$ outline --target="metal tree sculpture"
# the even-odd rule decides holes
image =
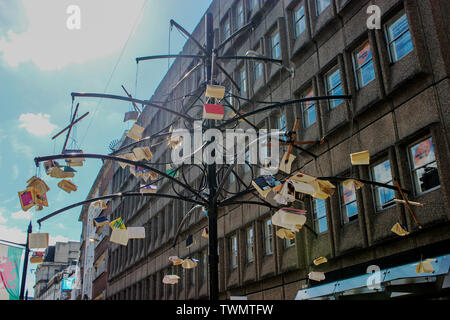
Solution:
[[[106,199],[135,196],[145,196],[177,199],[191,203],[205,208],[208,213],[209,268],[210,272],[209,285],[210,300],[218,300],[219,296],[218,279],[218,249],[217,229],[218,209],[226,206],[240,204],[248,204],[265,206],[271,209],[281,208],[270,203],[260,196],[252,186],[251,181],[245,181],[238,175],[235,169],[236,161],[220,165],[215,163],[209,164],[182,164],[173,170],[178,173],[178,178],[159,169],[164,163],[153,163],[149,161],[135,161],[117,157],[123,152],[133,147],[146,144],[150,146],[159,144],[172,133],[168,128],[136,142],[120,147],[111,148],[113,152],[109,155],[89,154],[83,154],[81,157],[121,162],[134,166],[138,166],[157,173],[161,178],[151,183],[166,179],[170,181],[175,195],[158,193],[152,194],[142,193],[138,190],[131,190],[85,200],[54,212],[38,220],[39,224],[53,216],[65,211],[84,204]],[[157,109],[173,114],[176,120],[172,124],[180,120],[184,121],[184,126],[192,132],[194,121],[203,119],[196,117],[195,109],[204,104],[202,98],[208,84],[217,84],[213,77],[216,68],[226,76],[239,92],[239,86],[221,65],[219,61],[235,59],[259,61],[265,63],[275,63],[281,65],[283,70],[292,71],[279,60],[256,55],[236,56],[220,56],[219,51],[234,37],[252,26],[252,22],[246,25],[232,35],[216,48],[213,47],[213,27],[212,14],[208,13],[205,17],[206,45],[202,45],[189,33],[172,19],[170,23],[188,37],[198,48],[202,54],[198,55],[162,55],[136,58],[137,63],[145,60],[173,58],[181,58],[201,60],[182,77],[175,87],[202,65],[207,79],[192,95],[194,98],[191,104],[182,108],[179,112],[159,103],[133,98],[127,93],[127,97],[114,95],[91,93],[72,93],[72,99],[93,97],[120,100],[130,102]],[[230,103],[228,98],[234,97],[234,101],[240,102],[243,98],[229,93],[219,102],[236,114],[231,118],[225,120],[206,120],[202,122],[202,132],[209,129],[225,130],[231,126],[237,126],[239,121],[244,121],[252,127],[257,128],[249,119],[250,116],[277,108],[293,106],[301,102],[322,100],[341,99],[352,99],[349,95],[311,97],[300,99],[277,102],[257,102],[268,105],[249,112],[243,112]],[[197,188],[193,187],[186,179],[186,174],[193,168],[200,170],[201,182]],[[295,148],[304,151],[295,140],[296,126],[293,132],[287,133],[288,140],[280,140],[279,144],[289,146],[289,153]],[[41,162],[51,160],[77,158],[79,154],[63,154],[35,158],[36,167]],[[237,191],[225,190],[225,183],[231,173],[236,179]],[[259,201],[239,200],[242,196],[252,194],[259,198]],[[317,177],[320,179],[339,182],[349,178],[337,177]],[[184,217],[177,231],[174,242],[174,246],[182,226],[192,209]],[[394,186],[368,181],[360,181],[397,190]],[[251,180],[255,178],[255,165],[246,162],[251,172]],[[213,141],[207,141],[200,147],[205,147]],[[180,191],[188,192],[183,196]],[[310,151],[306,152],[315,157]]]

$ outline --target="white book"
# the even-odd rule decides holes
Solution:
[[[129,227],[127,228],[128,232],[128,239],[141,239],[145,238],[145,228],[143,227]]]

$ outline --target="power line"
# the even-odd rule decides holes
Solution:
[[[114,74],[122,58],[129,41],[134,33],[137,25],[137,22],[140,20],[139,17],[135,20],[135,22],[125,43],[122,48],[121,52],[116,63],[108,80],[106,84],[105,88],[103,92],[104,94],[107,91]],[[82,139],[80,143],[80,148],[83,143],[86,137],[90,127],[91,126],[93,121],[97,114],[99,106],[100,106],[103,100],[104,99],[100,98],[99,102],[98,102],[93,115],[86,130],[85,134]],[[145,7],[148,1],[149,0],[145,0],[145,1],[139,13],[140,17],[143,13]]]

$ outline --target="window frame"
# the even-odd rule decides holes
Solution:
[[[306,102],[301,102],[302,121],[303,123],[304,128],[308,128],[317,122],[318,118],[317,113],[317,103],[314,99],[310,101]],[[309,88],[302,93],[301,98],[305,98],[309,97],[309,93],[311,92],[311,96],[314,96],[314,89],[312,85]],[[313,108],[314,108],[315,112],[315,121],[306,123],[307,118],[309,122],[309,116],[305,116],[307,115],[309,110]],[[307,107],[306,108],[306,103],[310,103],[311,104]]]
[[[318,16],[324,12],[331,4],[331,0],[327,0],[325,1],[328,1],[328,5],[324,7],[320,6],[322,5],[319,6],[319,3],[323,3],[321,2],[325,0],[323,0],[315,0],[316,14]]]
[[[247,74],[246,65],[244,64],[240,66],[237,71],[238,84],[241,90],[241,94],[244,95],[248,92],[248,87]]]
[[[311,205],[313,216],[313,225],[315,230],[317,234],[324,234],[324,233],[328,232],[328,221],[326,204],[326,200],[311,197]],[[324,203],[325,213],[324,215],[319,217],[318,214],[317,210],[317,206],[316,202],[318,201],[323,201]],[[320,220],[322,220],[325,219],[326,223],[326,230],[322,231],[320,231]]]
[[[273,231],[273,226],[270,217],[263,221],[263,243],[264,255],[267,256],[272,255],[274,250]],[[270,250],[268,250],[268,243],[270,243]],[[268,229],[267,226],[270,225]]]
[[[293,25],[293,29],[294,39],[296,39],[305,32],[307,27],[306,24],[306,18],[305,7],[303,3],[298,5],[294,8],[292,12]],[[300,26],[302,23],[304,27],[304,29],[300,31],[301,32],[297,34],[297,26],[300,22]],[[297,18],[297,14],[302,8],[303,10],[303,15],[299,18]]]
[[[356,81],[356,89],[359,90],[365,87],[369,84],[376,79],[375,67],[373,57],[373,50],[372,46],[368,40],[355,49],[352,53],[352,58],[354,74]],[[372,57],[370,59],[360,66],[359,65],[357,61],[357,55],[366,44],[369,44],[371,52]],[[362,85],[361,81],[362,81],[360,76],[361,74],[360,70],[367,66],[370,62],[372,63],[373,73],[374,74],[373,78],[364,85]]]
[[[384,29],[386,43],[387,45],[387,49],[389,56],[389,60],[391,64],[394,64],[401,60],[414,50],[414,45],[411,34],[410,25],[406,12],[402,10],[396,14],[386,22]],[[394,59],[393,53],[391,49],[392,48],[393,48],[391,45],[400,38],[407,33],[408,31],[411,43],[412,49],[405,54],[400,58],[397,57],[395,61]],[[404,15],[405,17],[407,22],[408,28],[399,35],[394,39],[391,39],[390,36],[389,28],[402,18]]]
[[[281,55],[281,50],[280,37],[279,30],[277,29],[270,34],[270,50],[271,58],[274,59],[280,59]],[[278,55],[276,56],[274,56],[274,49],[277,48],[278,48],[277,53],[278,51]],[[274,39],[277,38],[277,41],[274,45]]]
[[[221,40],[224,41],[231,36],[231,26],[230,15],[228,12],[227,14],[223,20],[222,21],[222,26],[221,30],[223,39]]]
[[[441,178],[438,171],[439,185],[431,188],[425,191],[419,191],[417,187],[420,180],[416,184],[414,172],[425,167],[431,163],[436,163],[436,171],[437,169],[437,162],[436,155],[435,146],[433,142],[433,138],[431,134],[424,136],[424,138],[420,138],[416,140],[412,143],[408,144],[407,149],[407,155],[409,168],[409,172],[413,186],[415,196],[420,196],[426,194],[435,190],[439,189],[441,185]],[[431,139],[431,142],[434,154],[434,161],[428,163],[417,168],[413,168],[413,159],[411,159],[411,154],[410,150],[415,146],[428,139]]]
[[[235,29],[237,30],[242,27],[245,23],[245,14],[243,0],[242,2],[241,0],[237,2],[234,8],[234,12],[235,20],[234,18]],[[239,17],[241,17],[241,23],[239,23]]]
[[[393,180],[392,167],[390,159],[386,157],[384,157],[378,161],[373,164],[370,165],[369,172],[371,180],[374,181],[389,184],[393,185]],[[376,212],[381,212],[396,205],[392,198],[392,200],[382,204],[378,202],[377,191],[378,189],[382,188],[387,189],[386,188],[373,185],[372,188],[372,195],[374,203],[374,208]],[[386,162],[388,162],[391,176],[391,180],[386,182],[384,181],[377,181],[374,172],[374,168]],[[395,192],[394,194],[394,199],[395,197]]]
[[[329,96],[334,96],[334,94],[329,94],[333,91],[340,86],[342,94],[343,94],[343,83],[341,73],[341,71],[338,65],[336,65],[327,72],[324,75],[326,95]],[[344,99],[337,99],[333,100],[328,100],[327,105],[328,103],[328,110],[333,110],[343,103]],[[337,72],[339,75],[339,84],[338,84],[331,88],[329,88],[329,78]],[[335,103],[335,101],[340,101],[332,107],[330,103]]]
[[[342,223],[345,225],[359,220],[359,213],[357,197],[357,191],[354,185],[353,186],[354,191],[355,195],[355,199],[353,201],[345,202],[343,200],[343,188],[344,184],[340,182],[339,187],[339,203],[342,220]],[[348,206],[353,203],[356,203],[357,213],[351,216],[348,215],[348,211],[346,209],[344,212],[344,206],[345,208]],[[356,217],[357,218],[352,218],[352,217]]]
[[[230,238],[230,269],[233,271],[237,269],[238,267],[238,237],[236,232],[235,234],[231,235]]]
[[[251,263],[255,261],[254,239],[254,230],[253,226],[251,226],[246,229],[246,259],[247,263]],[[251,251],[251,255],[249,254]],[[251,233],[251,237],[250,236]]]

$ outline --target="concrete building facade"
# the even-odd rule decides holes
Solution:
[[[405,205],[392,201],[403,198],[399,192],[367,185],[355,191],[337,183],[334,195],[323,201],[303,195],[293,206],[307,210],[309,228],[303,228],[293,241],[279,239],[271,222],[273,212],[262,206],[248,205],[230,206],[220,211],[218,220],[219,240],[219,290],[222,299],[243,295],[250,299],[294,299],[304,290],[335,281],[365,274],[368,266],[377,264],[381,269],[419,262],[423,259],[439,257],[438,262],[446,261],[450,241],[449,142],[449,77],[450,65],[448,44],[450,4],[446,1],[420,0],[284,0],[280,1],[262,0],[214,0],[207,11],[213,14],[216,46],[251,20],[254,26],[236,37],[220,50],[219,55],[245,56],[250,49],[264,56],[283,60],[284,66],[246,61],[220,61],[223,67],[241,87],[240,94],[222,73],[217,73],[216,80],[240,99],[231,97],[229,102],[244,113],[268,105],[260,102],[284,101],[309,96],[351,94],[352,100],[324,100],[311,103],[292,104],[269,113],[254,115],[248,119],[259,128],[292,130],[296,118],[301,120],[296,137],[297,141],[322,140],[321,144],[306,146],[307,153],[295,151],[294,170],[322,177],[351,177],[393,184],[398,181],[411,201],[422,203],[424,207],[413,207],[414,217]],[[110,243],[107,299],[206,299],[208,295],[207,240],[200,235],[207,225],[207,216],[200,210],[193,214],[182,229],[176,245],[172,245],[177,228],[185,213],[193,206],[182,201],[144,197],[123,197],[111,201],[109,220],[122,217],[127,226],[146,226],[146,239],[131,239],[126,247]],[[194,99],[190,95],[203,89],[204,74],[199,68],[174,89],[174,85],[197,62],[177,58],[149,101],[162,102],[179,112]],[[173,119],[171,115],[151,108],[145,108],[146,123],[142,117],[136,122],[145,128],[143,136],[150,136],[169,126]],[[403,288],[407,295],[433,297],[449,296],[445,286],[448,270],[426,285]],[[142,181],[116,164],[111,182],[111,192],[138,189]],[[173,255],[198,258],[198,268],[186,270],[172,264],[167,258]],[[349,154],[369,149],[371,157],[370,165],[352,167]],[[367,29],[368,8],[375,4],[380,10],[380,29]],[[152,149],[154,163],[170,162],[170,150],[163,144]],[[205,184],[200,173],[193,170],[185,177],[190,185],[199,188]],[[201,43],[205,43],[204,24],[202,20],[191,34]],[[239,177],[249,185],[252,171],[244,165],[238,167]],[[181,278],[177,285],[163,285],[162,278],[167,274],[178,274]],[[311,270],[324,272],[327,279],[320,283],[307,279]],[[183,48],[183,54],[199,54],[199,49],[189,40]],[[398,222],[410,233],[402,238],[390,230]],[[173,193],[170,183],[162,181],[157,185],[161,193]],[[237,192],[235,177],[230,177],[226,187],[227,193]],[[385,298],[393,297],[394,288],[390,287],[377,294]],[[326,256],[327,264],[314,266],[313,259]],[[187,249],[184,241],[188,235],[193,235],[194,243]],[[322,295],[342,299],[347,295],[334,296],[332,291]],[[239,123],[239,128],[248,129],[247,123]],[[242,199],[258,200],[253,194]],[[122,145],[134,142],[127,138]]]
[[[63,292],[61,289],[61,285],[64,278],[74,277],[77,263],[79,256],[79,242],[73,242],[71,241],[66,243],[58,242],[53,246],[50,246],[46,249],[43,262],[36,267],[36,275],[34,300],[67,300],[71,298],[71,292]]]

